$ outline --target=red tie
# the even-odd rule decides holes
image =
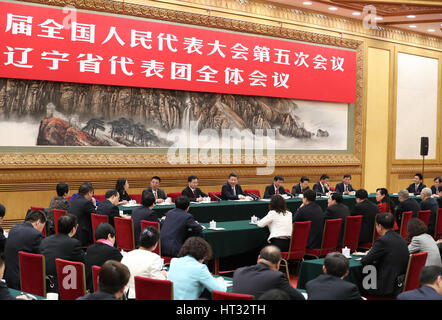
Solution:
[[[277,194],[278,196],[279,192],[279,188],[277,188],[275,192],[275,194]]]
[[[196,190],[194,190],[193,193],[195,198],[197,198],[196,194]]]

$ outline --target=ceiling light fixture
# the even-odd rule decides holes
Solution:
[[[416,16],[414,15],[408,15],[407,18],[413,19],[411,18],[416,18]]]
[[[305,1],[304,0],[303,5],[308,5],[306,6],[312,5],[312,2],[308,1]]]
[[[328,9],[332,11],[336,11],[339,9],[336,7],[329,7]]]

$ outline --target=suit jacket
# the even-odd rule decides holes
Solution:
[[[96,213],[99,214],[103,215],[107,215],[108,217],[109,224],[110,224],[114,227],[115,227],[114,220],[115,217],[120,217],[119,210],[119,208],[113,204],[108,200],[104,200],[106,201],[101,202],[97,207]]]
[[[21,288],[20,284],[19,263],[19,258],[18,251],[24,251],[30,253],[40,253],[40,244],[43,238],[43,234],[32,226],[31,222],[27,221],[23,223],[13,226],[10,230],[5,248],[5,267],[4,278],[6,281],[8,287],[13,289],[20,290]]]
[[[5,300],[15,300],[17,299],[13,296],[11,294],[5,282],[1,279],[0,280],[0,301]]]
[[[306,285],[306,289],[308,296],[308,300],[361,300],[361,296],[358,289],[356,285],[348,281],[342,279],[338,277],[326,274],[322,274],[316,278],[307,282]]]
[[[410,244],[408,246],[409,251],[411,254],[415,253],[424,252],[428,252],[428,254],[425,265],[426,266],[436,265],[442,267],[441,255],[440,254],[439,249],[435,241],[431,235],[425,233],[420,235],[412,237]]]
[[[420,210],[430,210],[431,212],[430,219],[428,225],[428,233],[432,235],[434,235],[435,230],[436,218],[438,211],[439,207],[438,202],[433,198],[431,197],[423,201],[421,201],[420,206]]]
[[[346,217],[350,215],[350,211],[348,207],[344,204],[340,203],[336,203],[338,204],[332,206],[328,206],[325,211],[325,219],[337,219],[341,218],[342,220],[339,238],[338,243],[338,247],[342,246],[345,228],[345,225]]]
[[[273,183],[265,188],[264,197],[265,198],[271,198],[274,194],[275,196],[275,188]],[[278,190],[278,191],[280,195],[285,194],[292,195],[286,191],[283,186],[280,186]]]
[[[118,300],[114,295],[106,292],[100,291],[96,291],[98,292],[90,293],[89,293],[84,296],[78,298],[75,300]]]
[[[438,201],[439,208],[442,208],[442,197],[440,197],[436,200]]]
[[[0,229],[0,253],[4,252],[6,241],[7,240],[5,236],[4,235],[4,231],[1,226]]]
[[[353,216],[362,215],[362,220],[360,234],[359,239],[359,243],[372,242],[373,238],[375,220],[376,216],[379,212],[378,206],[369,200],[364,201],[356,204],[351,214]]]
[[[376,268],[377,282],[377,289],[371,289],[367,290],[367,294],[378,296],[396,296],[402,288],[398,286],[398,276],[405,275],[409,258],[409,253],[407,243],[402,236],[390,229],[387,233],[375,240],[373,245],[368,254],[361,259],[362,266],[372,265]]]
[[[132,212],[131,217],[133,222],[134,228],[134,237],[135,243],[137,246],[139,242],[139,238],[141,231],[141,220],[143,220],[155,222],[160,222],[157,213],[156,213],[148,208],[143,206],[140,206],[135,208]]]
[[[438,194],[439,193],[435,186],[433,186],[435,185],[431,186],[432,194]]]
[[[157,198],[160,198],[165,200],[166,199],[167,199],[166,193],[161,189],[157,189]],[[152,188],[153,187],[149,187],[147,188],[146,189],[142,191],[145,192],[149,192],[153,194],[154,195]]]
[[[423,286],[417,289],[411,290],[404,292],[400,293],[397,297],[397,300],[442,300],[442,295],[437,292],[436,290],[429,286],[423,285]]]
[[[293,186],[291,194],[292,193],[294,195],[303,194],[303,192],[310,189],[307,185],[307,188],[302,190],[300,184],[298,184]]]
[[[227,183],[222,186],[221,195],[221,199],[226,200],[237,200],[239,199],[238,195],[243,194],[241,195],[245,195],[240,185],[238,184],[235,185],[235,189],[236,195],[233,194],[233,191],[231,186],[226,182]]]
[[[327,186],[324,186],[324,191],[323,191],[320,181],[318,181],[313,187],[313,191],[317,192],[315,193],[321,193],[319,194],[323,195],[327,194],[330,190]]]
[[[323,230],[324,223],[324,219],[325,215],[321,208],[317,203],[313,202],[298,209],[294,215],[293,222],[300,221],[312,221],[307,244],[307,248],[312,248],[312,249],[321,247]]]
[[[196,198],[191,189],[188,185],[186,188],[182,190],[182,196],[186,196],[190,201],[195,202],[197,198],[202,197],[207,197],[208,195],[203,192],[202,192],[200,188],[196,188],[195,190],[196,194]]]
[[[120,262],[122,258],[122,255],[118,249],[103,243],[96,242],[88,247],[86,252],[85,261],[85,271],[86,275],[87,287],[93,293],[92,270],[92,266],[95,265],[101,267],[103,263],[109,260],[115,260]]]
[[[93,242],[93,235],[91,217],[91,213],[96,213],[96,210],[92,202],[92,201],[86,199],[83,195],[78,195],[71,203],[68,212],[76,216],[78,220],[78,229],[75,238],[80,240],[82,246],[88,245]]]
[[[403,201],[398,204],[395,209],[396,221],[400,228],[402,217],[403,212],[412,211],[413,211],[413,217],[416,217],[419,210],[421,210],[419,203],[414,199],[410,198],[408,199]]]
[[[41,253],[45,256],[46,271],[46,275],[53,277],[55,286],[53,291],[58,293],[58,287],[56,265],[55,260],[58,258],[71,261],[75,261],[84,263],[85,259],[85,254],[81,247],[81,243],[76,238],[70,238],[67,234],[58,233],[45,238],[41,241],[40,248]]]
[[[163,256],[176,257],[182,245],[189,234],[187,229],[191,230],[192,235],[196,235],[201,233],[203,229],[201,225],[196,222],[191,214],[179,208],[169,210],[166,214],[166,218],[163,223],[160,234],[161,242],[161,252]]]
[[[233,279],[233,285],[232,292],[236,293],[253,295],[257,299],[266,292],[273,289],[278,289],[283,291],[288,295],[291,300],[305,300],[302,294],[291,286],[285,274],[281,272],[272,270],[266,265],[262,263],[257,263],[259,264],[239,268],[234,272]]]
[[[413,193],[415,195],[420,195],[420,194],[422,190],[422,189],[426,187],[426,185],[421,182],[418,186],[418,188],[416,192],[415,185],[414,183],[410,184],[410,185],[407,189],[409,193]]]
[[[341,182],[337,184],[336,183],[335,192],[342,193],[340,194],[344,193],[345,187],[344,183],[342,182]],[[347,191],[349,192],[356,191],[352,186],[351,184],[348,184],[347,189],[348,189]]]

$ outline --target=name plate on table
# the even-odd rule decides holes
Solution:
[[[124,204],[126,205],[122,205],[122,207],[137,207],[142,205],[140,204]]]
[[[221,230],[225,230],[225,228],[219,227],[210,227],[206,229],[211,230],[213,230],[217,231]]]

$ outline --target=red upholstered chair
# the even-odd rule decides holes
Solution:
[[[354,251],[358,248],[358,244],[361,227],[362,221],[362,217],[363,216],[360,215],[356,216],[347,216],[345,222],[344,234],[343,241],[343,247],[347,247],[350,248],[350,251]],[[341,251],[342,248],[338,248],[338,251]]]
[[[170,197],[173,203],[175,203],[175,200],[183,194],[180,192],[174,192],[172,193],[167,193],[167,197]]]
[[[136,300],[173,300],[173,283],[168,280],[163,280],[153,279],[137,276],[134,277],[135,286],[135,290]]]
[[[410,255],[405,278],[405,282],[404,286],[403,291],[407,291],[416,289],[420,287],[420,280],[419,282],[420,274],[422,269],[425,265],[428,253],[429,252],[422,252],[420,253],[412,254]]]
[[[133,223],[132,219],[123,218],[119,217],[115,217],[114,220],[116,237],[117,247],[126,251],[130,251],[135,248],[134,239],[134,232]]]
[[[330,186],[330,191],[334,191],[333,192],[335,191],[335,187]]]
[[[261,195],[259,190],[257,189],[246,189],[244,190],[243,190],[246,195],[249,193],[253,194],[259,197],[260,199],[261,197]]]
[[[306,221],[304,222],[297,222],[293,223],[291,239],[288,252],[281,252],[281,266],[286,268],[287,279],[290,279],[289,275],[288,262],[294,260],[300,260],[302,261],[306,251],[306,247],[311,226],[311,221]]]
[[[45,258],[42,254],[38,254],[28,253],[23,251],[19,251],[19,264],[20,274],[21,290],[24,292],[44,297],[46,297],[46,281]]]
[[[160,234],[160,224],[157,222],[153,222],[145,220],[141,220],[141,230],[143,230],[149,226],[156,228]],[[161,241],[159,238],[158,244],[154,251],[153,252],[159,255],[160,255],[163,260],[164,260],[164,264],[170,264],[172,257],[161,256],[161,246]]]
[[[104,223],[108,223],[108,216],[106,215],[97,214],[91,213],[91,218],[93,234],[93,238],[94,242],[96,241],[95,236],[95,231],[99,224]]]
[[[406,211],[408,212],[403,212],[402,216],[400,229],[400,233],[403,238],[408,239],[407,226],[410,219],[411,221],[413,212],[411,211]]]
[[[254,296],[253,295],[245,294],[241,294],[235,293],[225,292],[214,290],[212,292],[212,300],[253,300],[254,298]]]
[[[327,219],[324,225],[322,241],[321,248],[317,249],[306,249],[306,255],[313,256],[317,258],[323,257],[329,253],[336,251],[340,230],[341,225],[342,223],[342,219]]]
[[[106,200],[105,195],[94,195],[94,198],[100,202],[102,202]]]
[[[288,193],[290,194],[291,192],[289,189],[285,188],[284,190]]]
[[[217,201],[219,200],[212,196],[214,195],[218,197],[219,198],[221,198],[221,192],[209,192],[208,194],[211,199],[211,201]]]
[[[435,232],[434,237],[436,240],[442,237],[442,208],[439,208],[436,217],[435,228]]]
[[[53,210],[54,221],[55,233],[58,233],[58,221],[61,216],[67,213],[67,211],[66,210],[54,209]]]
[[[431,210],[421,210],[419,211],[417,216],[420,220],[424,222],[427,227],[430,219],[431,214]]]
[[[129,195],[131,199],[136,201],[136,203],[141,203],[142,198],[142,194],[131,194]]]
[[[56,259],[56,266],[58,282],[59,292],[59,300],[74,300],[86,294],[85,268],[83,262],[77,262],[60,259]]]
[[[92,266],[92,270],[93,286],[94,292],[98,291],[98,276],[101,269],[101,267],[99,266],[94,265]]]

